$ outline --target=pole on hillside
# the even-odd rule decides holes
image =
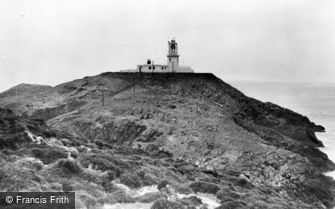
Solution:
[[[102,96],[101,100],[102,102],[102,106],[104,106],[105,100],[104,96],[104,92],[102,92],[101,96]]]
[[[133,94],[135,94],[136,78],[136,71],[133,75]]]

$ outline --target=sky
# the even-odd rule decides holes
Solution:
[[[167,41],[173,37],[179,43],[180,65],[189,65],[198,72],[211,72],[226,81],[237,80],[293,82],[335,82],[335,1],[330,0],[196,0],[46,0],[1,0],[0,5],[0,92],[20,83],[44,84],[53,86],[64,82],[109,71],[118,71],[124,69],[134,69],[137,64],[143,64],[149,57],[157,63],[166,64]]]

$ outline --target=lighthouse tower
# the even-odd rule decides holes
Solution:
[[[194,70],[189,66],[179,66],[179,62],[178,45],[174,38],[170,41],[168,41],[167,65],[158,64],[154,64],[154,62],[150,59],[147,60],[146,64],[142,64],[138,65],[137,66],[136,70],[125,70],[121,72],[130,72],[151,73],[172,73],[170,72],[177,73],[194,73]]]
[[[170,40],[172,41],[168,41],[168,53],[167,58],[168,72],[178,72],[179,68],[179,61],[178,46],[177,41],[176,43],[175,39]]]

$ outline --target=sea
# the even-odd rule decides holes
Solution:
[[[317,133],[317,137],[322,141],[325,147],[319,149],[328,155],[329,159],[335,162],[335,83],[298,83],[276,82],[234,81],[230,82],[230,84],[241,91],[247,96],[255,98],[264,102],[271,102],[292,110],[308,117],[311,121],[316,123],[325,127],[326,132],[321,133]],[[335,179],[335,171],[325,173]]]

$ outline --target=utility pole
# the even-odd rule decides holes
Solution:
[[[135,94],[136,78],[136,71],[133,75],[133,94]]]
[[[102,103],[102,106],[104,106],[105,98],[104,97],[104,93],[103,90],[101,96],[102,94],[102,101],[101,99]]]

